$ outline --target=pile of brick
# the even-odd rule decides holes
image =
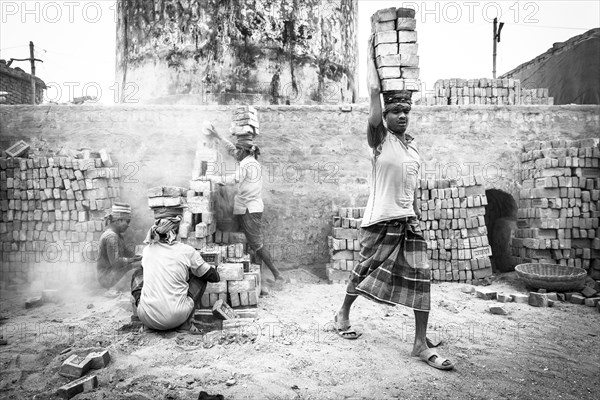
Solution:
[[[107,153],[103,151],[103,158],[96,152],[97,158],[49,157],[36,156],[0,158],[0,203],[2,211],[2,220],[0,224],[1,259],[3,280],[16,279],[28,280],[29,276],[44,279],[65,275],[69,263],[96,263],[97,247],[93,242],[99,239],[104,228],[105,210],[110,209],[114,200],[120,196],[119,181],[120,176],[118,168],[113,167]],[[44,267],[34,272],[36,264]],[[82,274],[92,274],[94,270],[86,271]]]
[[[230,131],[231,134],[236,137],[238,143],[252,143],[255,136],[259,134],[259,125],[257,111],[253,106],[244,106],[236,107],[233,113],[233,120],[231,124]]]
[[[540,289],[536,292],[507,294],[498,292],[491,289],[471,287],[462,290],[466,293],[473,293],[479,298],[486,300],[496,300],[501,303],[511,303],[528,304],[534,307],[551,307],[555,306],[557,302],[568,302],[574,304],[581,304],[590,307],[595,307],[600,311],[600,281],[595,282],[592,280],[587,282],[584,288],[577,292],[549,292],[545,289]],[[489,308],[490,313],[495,314],[505,315],[509,313],[506,307],[496,304],[492,304]]]
[[[148,189],[149,207],[183,207],[184,211],[179,233],[180,240],[190,245],[199,251],[204,260],[216,267],[222,280],[216,283],[209,283],[201,300],[201,309],[197,311],[197,315],[212,315],[212,307],[220,300],[230,305],[239,317],[256,317],[258,300],[261,290],[260,265],[251,264],[247,249],[247,242],[244,232],[226,232],[217,230],[217,218],[216,207],[218,183],[225,183],[227,176],[215,174],[210,165],[219,160],[218,150],[209,135],[199,137],[189,189],[175,186],[165,186]],[[241,130],[235,132],[239,140],[252,139],[257,132],[256,112],[252,107],[239,107],[233,117]],[[256,129],[251,132],[246,127]]]
[[[520,104],[525,105],[554,105],[554,97],[549,97],[548,88],[538,88],[526,89],[524,87],[521,91]]]
[[[600,279],[600,231],[599,227],[600,209],[600,150],[599,146],[600,140],[595,138],[574,141],[562,140],[528,143],[523,148],[521,168],[522,187],[520,193],[517,227],[512,243],[513,255],[519,257],[525,262],[555,263],[584,268],[596,279]]]
[[[371,17],[371,29],[374,36],[375,60],[381,85],[382,91],[410,90],[414,92],[420,90],[419,71],[419,63],[417,38],[415,13],[414,9],[400,8],[387,8],[376,12]]]
[[[487,229],[485,223],[485,208],[487,201],[482,177],[466,176],[458,179],[420,180],[420,197],[417,201],[417,206],[421,208],[423,234],[428,246],[428,256],[432,270],[432,277],[434,281],[454,281],[470,283],[488,277],[492,275],[490,256],[491,252],[487,236]]]
[[[523,104],[548,105],[553,105],[554,102],[552,97],[548,97],[548,89],[544,88],[536,89],[526,89],[521,87],[520,80],[511,78],[499,79],[490,79],[486,78],[476,79],[466,79],[455,78],[451,79],[445,79],[436,81],[433,93],[427,93],[421,101],[421,104],[430,106],[437,105],[519,105]]]
[[[328,279],[330,283],[347,283],[349,278],[349,272],[359,263],[360,249],[360,244],[358,238],[358,233],[364,212],[364,207],[352,208],[346,208],[344,207],[339,209],[338,216],[333,216],[333,236],[328,236],[328,241],[331,258],[331,262],[326,265],[326,271]]]

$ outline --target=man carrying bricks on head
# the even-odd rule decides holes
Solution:
[[[205,290],[207,282],[217,282],[221,279],[216,269],[204,261],[198,251],[191,246],[177,241],[180,223],[182,219],[183,209],[175,207],[167,207],[155,210],[155,222],[149,231],[145,241],[148,245],[144,248],[142,256],[142,267],[134,273],[131,283],[131,291],[140,321],[148,328],[159,330],[179,329],[195,332],[197,331],[192,322],[196,308],[200,308],[200,300]]]
[[[276,283],[282,284],[285,280],[273,263],[271,255],[264,245],[262,230],[262,215],[264,208],[262,197],[262,177],[261,166],[257,159],[260,153],[259,147],[250,142],[238,141],[235,145],[221,135],[211,126],[208,130],[224,144],[228,151],[239,163],[239,173],[235,175],[239,185],[239,190],[234,200],[234,213],[237,217],[241,228],[244,232],[249,243],[258,256],[267,266],[272,273]]]
[[[128,285],[131,275],[129,272],[141,266],[141,256],[136,255],[126,247],[123,234],[128,229],[131,218],[131,208],[129,204],[115,202],[105,218],[105,222],[107,228],[100,238],[99,249],[99,257],[97,261],[97,277],[99,282],[104,288],[109,289],[114,288],[118,290],[124,291],[128,290]]]
[[[368,86],[370,94],[370,111],[367,130],[367,141],[372,150],[372,179],[369,199],[361,225],[360,236],[361,251],[360,262],[352,271],[343,304],[334,317],[335,328],[341,337],[347,339],[357,339],[361,335],[351,328],[349,316],[351,306],[359,294],[371,300],[388,305],[400,304],[414,309],[416,330],[411,356],[419,357],[433,367],[444,370],[453,369],[453,363],[439,356],[434,349],[429,348],[426,334],[430,303],[430,287],[431,271],[427,262],[426,243],[422,235],[418,218],[420,214],[415,201],[420,165],[420,156],[411,136],[406,133],[411,107],[411,91],[392,91],[383,93],[384,105],[383,111],[380,98],[381,90],[374,58],[373,35],[369,43],[368,76]]]

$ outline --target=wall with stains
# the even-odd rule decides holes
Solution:
[[[341,206],[365,206],[368,197],[370,173],[370,152],[365,137],[368,105],[344,106],[257,106],[261,132],[255,142],[260,146],[263,169],[264,226],[265,242],[279,265],[286,267],[309,266],[322,273],[324,264],[329,260],[327,236],[331,234],[331,218]],[[109,107],[87,106],[0,106],[0,148],[5,149],[19,140],[27,141],[34,151],[52,154],[62,149],[107,148],[121,172],[121,198],[132,204],[135,216],[125,238],[131,243],[140,243],[152,221],[152,213],[147,206],[146,189],[160,185],[188,186],[191,176],[195,150],[203,120],[210,120],[223,133],[229,128],[233,108],[225,106],[124,106]],[[600,117],[596,106],[414,106],[408,131],[416,137],[423,161],[421,177],[446,178],[472,174],[484,175],[485,189],[499,189],[518,200],[519,190],[518,171],[522,144],[533,140],[576,139],[597,137],[600,130]],[[225,172],[234,170],[233,160],[224,157],[217,167]]]
[[[253,104],[337,104],[357,101],[357,20],[358,0],[227,0],[117,0],[117,81],[123,84],[123,100],[139,99],[144,103],[167,104],[231,104],[237,102]]]

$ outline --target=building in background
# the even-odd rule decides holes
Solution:
[[[0,104],[14,105],[19,104],[33,104],[32,98],[31,79],[32,76],[18,67],[12,68],[8,66],[5,60],[0,60]],[[37,77],[34,77],[35,81],[35,103],[40,105],[43,101],[43,94],[46,87],[44,81]]]
[[[357,69],[357,0],[309,0],[301,2],[293,0],[242,0],[233,2],[185,0],[155,0],[142,2],[130,0],[118,0],[116,78],[122,85],[123,102],[131,95],[145,103],[182,104],[225,104],[240,103],[263,104],[328,104],[351,103],[358,100]]]
[[[562,43],[555,43],[551,49],[535,58],[504,74],[499,78],[509,78],[520,79],[522,89],[548,88],[548,95],[554,98],[554,104],[600,104],[600,80],[598,76],[600,69],[600,28],[595,28],[583,34],[574,37]]]

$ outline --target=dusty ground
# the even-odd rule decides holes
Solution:
[[[120,307],[118,298],[105,298],[100,290],[87,297],[73,295],[61,304],[49,304],[26,310],[23,302],[30,292],[2,290],[1,328],[8,345],[0,347],[0,396],[4,399],[53,399],[57,388],[69,381],[57,374],[61,362],[71,354],[86,354],[90,351],[108,347],[112,358],[109,366],[96,372],[100,384],[96,391],[78,395],[78,399],[196,399],[200,391],[223,394],[226,399],[514,399],[594,399],[600,397],[600,313],[594,308],[562,303],[553,308],[540,309],[521,304],[508,303],[509,316],[492,315],[486,310],[490,303],[461,291],[467,284],[434,284],[429,337],[440,336],[444,342],[439,351],[457,364],[453,372],[438,371],[410,356],[413,326],[412,312],[402,307],[385,307],[360,298],[354,305],[352,317],[354,327],[364,335],[356,341],[341,340],[335,333],[325,331],[343,296],[344,286],[319,283],[311,274],[299,271],[289,274],[294,281],[283,290],[261,298],[258,318],[251,325],[197,336],[175,332],[141,332],[131,329],[129,312]],[[495,281],[490,288],[511,293],[525,291],[510,273]]]

